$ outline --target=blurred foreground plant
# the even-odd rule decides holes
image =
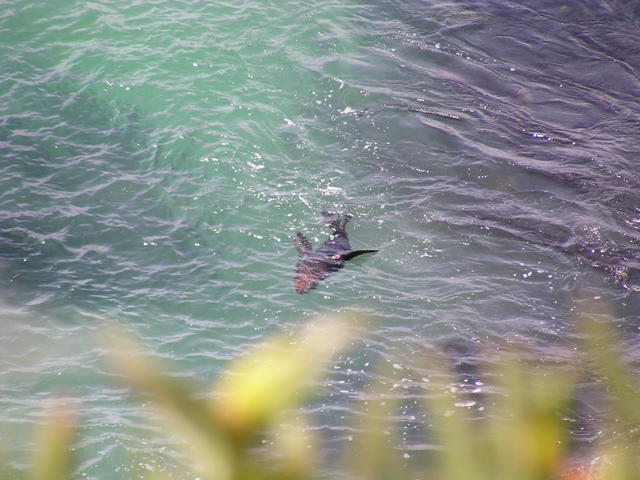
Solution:
[[[58,400],[46,410],[45,420],[40,429],[38,441],[40,448],[36,455],[32,478],[36,480],[61,480],[69,478],[69,474],[75,466],[75,457],[71,447],[76,433],[76,409],[73,401]]]
[[[523,362],[514,351],[504,355],[494,373],[498,383],[492,387],[503,393],[483,408],[482,418],[468,418],[470,410],[460,405],[453,385],[460,383],[442,355],[425,349],[425,361],[431,377],[442,380],[425,389],[425,408],[438,449],[428,453],[429,461],[419,465],[403,459],[394,439],[392,419],[398,407],[398,396],[390,394],[390,387],[382,382],[368,394],[369,408],[345,454],[340,476],[351,480],[400,479],[453,480],[628,480],[639,477],[640,415],[636,408],[640,395],[631,369],[616,350],[617,342],[610,328],[610,316],[591,305],[577,316],[584,340],[588,366],[598,375],[607,391],[607,425],[628,433],[593,449],[592,456],[569,468],[569,436],[564,418],[569,410],[578,378],[587,372],[578,366],[572,371],[538,363],[534,365]],[[238,480],[305,480],[326,475],[327,469],[317,463],[319,450],[304,421],[290,412],[326,370],[332,358],[357,337],[354,318],[342,315],[311,323],[296,335],[280,335],[233,362],[205,399],[197,396],[195,388],[168,374],[129,338],[118,335],[109,361],[133,389],[163,409],[177,432],[182,435],[191,458],[192,475],[205,479]],[[37,480],[70,478],[73,467],[70,445],[73,438],[73,414],[64,409],[54,409],[41,435],[41,448],[31,477]],[[148,478],[159,480],[167,478],[156,472],[148,472]],[[381,373],[380,377],[393,378],[393,371]]]
[[[147,396],[165,411],[186,440],[188,452],[194,455],[194,470],[201,478],[222,480],[239,479],[304,479],[312,477],[316,448],[306,426],[288,412],[323,374],[334,355],[350,344],[355,337],[356,319],[350,315],[343,314],[325,318],[308,324],[295,335],[280,334],[246,355],[232,362],[224,376],[214,385],[210,398],[198,399],[193,390],[183,383],[162,373],[163,368],[154,364],[148,356],[141,354],[133,342],[119,335],[111,360],[116,370],[120,372],[133,388]],[[273,443],[275,455],[270,457],[259,447],[265,443]]]

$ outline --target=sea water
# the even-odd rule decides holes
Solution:
[[[445,348],[459,363],[498,362],[505,342],[525,346],[534,358],[569,361],[576,347],[575,294],[580,291],[607,304],[629,354],[637,358],[640,216],[638,155],[640,118],[640,11],[632,3],[607,0],[589,2],[354,0],[212,2],[167,0],[149,2],[48,0],[1,2],[0,25],[0,423],[16,469],[26,468],[43,402],[60,394],[77,398],[81,406],[80,475],[84,478],[130,478],[146,468],[163,469],[169,460],[161,429],[147,418],[147,407],[133,399],[105,363],[101,333],[110,321],[136,332],[144,344],[205,389],[230,361],[274,333],[294,331],[318,314],[352,309],[368,315],[363,343],[337,360],[320,386],[322,400],[309,407],[329,445],[348,440],[367,385],[384,364],[411,380],[428,347]],[[301,230],[317,245],[329,234],[319,213],[324,209],[354,215],[348,229],[353,248],[378,248],[380,253],[356,259],[308,294],[296,295],[291,284],[296,258],[293,237]],[[412,453],[432,447],[422,436],[412,391],[401,414],[399,448]],[[588,442],[599,432],[587,428],[574,436]]]

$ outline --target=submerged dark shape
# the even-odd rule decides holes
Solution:
[[[296,268],[296,275],[294,279],[294,286],[296,293],[303,294],[316,287],[318,283],[333,273],[344,267],[345,262],[365,253],[373,253],[379,251],[374,249],[353,250],[348,239],[345,228],[351,216],[346,214],[341,218],[323,211],[324,218],[328,220],[328,225],[333,232],[327,240],[318,248],[314,251],[310,242],[301,232],[296,233],[296,244],[299,256]]]

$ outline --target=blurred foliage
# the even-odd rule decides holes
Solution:
[[[46,410],[45,420],[40,429],[38,439],[39,449],[35,457],[35,462],[32,473],[32,480],[63,480],[69,478],[74,465],[74,455],[71,446],[75,436],[76,415],[73,401],[59,399]]]
[[[342,467],[330,469],[346,479],[361,480],[411,479],[442,480],[628,480],[640,477],[639,447],[640,436],[640,411],[635,407],[640,398],[633,371],[620,353],[611,323],[611,316],[598,305],[585,304],[576,316],[583,340],[584,360],[577,361],[575,369],[559,368],[541,362],[527,363],[516,350],[504,353],[491,378],[497,379],[493,391],[502,392],[481,408],[482,415],[470,418],[471,410],[460,405],[454,386],[460,382],[442,354],[425,348],[425,363],[431,377],[442,381],[424,383],[424,406],[431,427],[425,433],[437,448],[427,454],[427,462],[409,462],[396,447],[393,418],[398,408],[398,395],[392,395],[388,383],[381,382],[366,393],[368,409],[354,429],[359,432],[345,449]],[[323,375],[336,355],[359,339],[357,318],[340,314],[312,322],[295,335],[279,335],[233,362],[207,396],[197,395],[198,389],[172,374],[130,338],[117,334],[108,361],[133,391],[151,400],[162,412],[172,434],[180,434],[190,459],[188,477],[222,480],[304,480],[326,476],[327,469],[306,419],[294,410]],[[48,410],[38,436],[38,449],[31,476],[35,480],[71,479],[75,468],[73,448],[77,422],[72,403],[59,401]],[[596,375],[603,387],[606,424],[601,426],[625,433],[612,436],[612,440],[594,446],[588,457],[573,458],[565,418],[569,415],[579,376]],[[158,472],[146,472],[147,478],[158,480],[169,478]],[[379,377],[393,379],[394,371],[379,371]]]

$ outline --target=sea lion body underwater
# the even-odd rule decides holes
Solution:
[[[326,278],[332,273],[344,267],[346,261],[366,253],[373,253],[379,251],[375,249],[353,250],[347,236],[345,228],[351,216],[346,214],[341,218],[323,211],[324,218],[328,221],[327,225],[332,230],[332,234],[321,246],[314,250],[308,239],[300,232],[296,232],[296,246],[299,254],[296,269],[296,274],[294,280],[294,288],[297,294],[303,294],[316,287],[318,283]]]

